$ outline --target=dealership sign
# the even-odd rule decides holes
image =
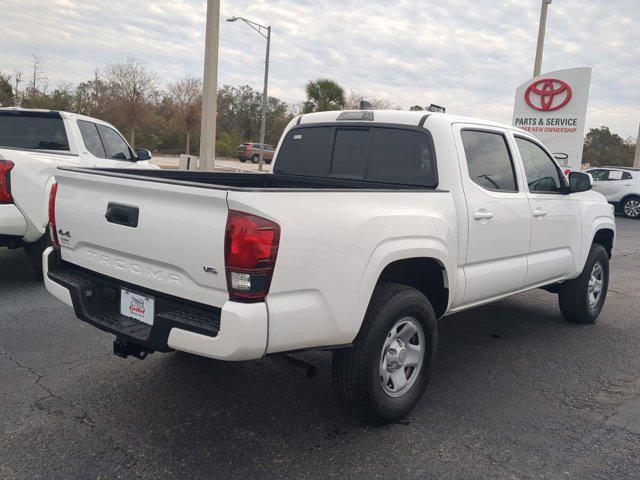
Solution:
[[[514,125],[535,135],[549,148],[561,165],[580,170],[584,138],[585,122],[591,74],[591,68],[575,68],[550,72],[534,78],[521,85],[516,91],[513,122]]]

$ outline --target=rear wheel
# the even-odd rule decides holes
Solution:
[[[626,217],[631,218],[640,218],[640,197],[632,197],[625,200],[622,205],[622,212]]]
[[[259,154],[254,154],[251,158],[252,163],[256,164],[260,163],[259,162],[260,157]]]
[[[428,299],[418,290],[404,285],[389,283],[377,287],[367,313],[361,330],[352,348],[335,351],[333,355],[333,374],[334,384],[343,402],[352,413],[367,423],[386,423],[396,421],[406,416],[414,407],[420,399],[429,379],[436,353],[437,339],[437,323],[434,311]]]
[[[243,157],[239,157],[239,160],[243,163],[245,163],[247,159]]]
[[[600,244],[593,244],[582,272],[577,278],[563,283],[559,292],[559,303],[562,314],[570,322],[583,324],[594,323],[602,310],[607,294],[609,278],[609,259],[606,250]]]

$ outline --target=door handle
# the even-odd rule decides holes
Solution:
[[[473,218],[476,220],[488,220],[494,217],[493,213],[487,211],[483,209],[482,209],[478,211],[477,211],[473,214]]]
[[[543,210],[538,208],[539,209],[535,209],[532,214],[535,217],[543,217],[547,215],[547,212]]]
[[[114,203],[109,203],[105,216],[107,222],[133,228],[137,228],[139,219],[139,211],[138,207]]]

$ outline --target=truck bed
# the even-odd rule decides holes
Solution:
[[[189,171],[177,170],[156,170],[101,168],[77,168],[61,167],[60,170],[73,171],[106,176],[128,178],[145,181],[184,185],[189,185],[197,187],[230,190],[259,191],[341,190],[410,190],[415,191],[436,190],[428,187],[358,180],[290,175],[290,174],[234,173]]]

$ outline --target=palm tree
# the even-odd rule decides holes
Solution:
[[[310,81],[306,84],[305,88],[307,99],[303,106],[304,113],[316,112],[342,109],[345,104],[345,94],[344,90],[339,84],[332,80],[327,78],[320,78],[315,81]]]

